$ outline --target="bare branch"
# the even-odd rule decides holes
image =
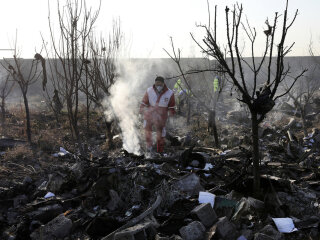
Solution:
[[[302,75],[303,77],[303,74],[309,70],[305,69],[304,69],[299,75],[293,78],[293,81],[291,85],[284,93],[280,95],[275,97],[274,100],[275,100],[289,93],[296,82]]]

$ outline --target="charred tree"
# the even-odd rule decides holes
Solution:
[[[5,130],[5,128],[6,102],[7,97],[9,96],[15,84],[15,82],[14,81],[10,81],[10,74],[8,74],[1,82],[0,88],[1,108],[1,123],[2,129],[4,134]]]
[[[54,30],[51,22],[50,11],[49,14],[49,27],[51,35],[51,41],[54,54],[49,62],[50,68],[53,73],[52,81],[54,81],[55,89],[58,89],[60,95],[62,95],[66,105],[71,132],[73,137],[79,142],[80,139],[78,123],[79,103],[79,94],[81,86],[81,80],[85,75],[85,64],[84,57],[88,55],[88,50],[89,36],[92,32],[93,27],[98,17],[100,8],[94,13],[90,8],[88,11],[85,0],[78,1],[66,0],[62,7],[58,1],[57,11],[59,27],[59,38],[57,39],[54,34]]]
[[[278,43],[276,43],[276,31],[280,16],[276,12],[272,25],[266,22],[268,29],[264,31],[265,41],[265,45],[261,59],[258,62],[255,52],[255,45],[257,34],[256,29],[251,27],[247,19],[244,23],[242,19],[243,13],[243,9],[242,5],[236,4],[230,10],[229,6],[225,8],[226,27],[226,34],[227,44],[224,50],[220,47],[222,46],[216,34],[216,16],[213,29],[210,25],[200,25],[206,32],[201,44],[191,33],[191,36],[200,48],[203,53],[212,58],[216,59],[221,67],[221,71],[225,73],[229,80],[234,86],[238,94],[238,100],[246,104],[250,112],[251,116],[253,159],[254,191],[258,193],[260,189],[259,156],[259,138],[258,133],[259,125],[263,120],[268,112],[275,106],[275,100],[285,95],[290,91],[294,84],[307,70],[303,70],[295,76],[288,90],[277,95],[279,84],[287,77],[291,66],[285,67],[284,62],[285,56],[292,50],[294,43],[286,47],[285,42],[289,30],[292,26],[298,14],[298,9],[295,13],[293,18],[289,23],[288,16],[288,0],[287,1],[283,16],[282,25]],[[241,29],[250,42],[250,60],[244,58],[239,46],[240,43],[239,36]],[[262,73],[262,66],[266,66],[267,70],[266,78],[262,87],[258,91],[259,85],[258,78]],[[249,79],[244,70],[245,65],[250,70],[250,74],[254,76]],[[275,68],[275,74],[272,73],[272,68]]]
[[[309,136],[308,135],[307,126],[307,118],[308,110],[313,102],[316,95],[319,91],[320,83],[314,73],[317,68],[317,65],[310,74],[307,75],[302,78],[298,81],[296,86],[288,93],[289,98],[292,100],[295,107],[300,113],[300,117],[301,119],[303,132],[305,137]],[[286,82],[284,85],[284,89],[288,90],[288,85]]]
[[[13,57],[13,61],[5,59],[5,64],[2,65],[8,72],[14,81],[20,88],[24,102],[25,111],[26,117],[26,130],[28,142],[31,143],[31,131],[30,112],[28,99],[27,95],[30,85],[34,83],[38,80],[41,75],[41,71],[38,68],[39,62],[37,59],[31,60],[31,64],[27,59],[25,63],[26,67],[23,66],[23,60],[14,55]]]
[[[113,148],[113,137],[112,128],[113,120],[107,120],[104,115],[105,107],[102,103],[104,98],[108,98],[110,95],[110,89],[114,84],[119,76],[118,72],[117,63],[117,58],[120,48],[122,41],[123,36],[120,25],[120,21],[113,21],[113,27],[108,39],[102,37],[99,39],[94,38],[93,36],[90,37],[89,46],[89,54],[90,62],[86,66],[86,77],[85,81],[82,81],[81,90],[85,93],[87,100],[93,102],[100,111],[104,120],[106,128],[107,133],[106,134],[109,147]]]
[[[192,69],[184,70],[181,55],[181,49],[176,49],[173,42],[173,39],[171,38],[172,53],[170,53],[164,49],[165,51],[176,64],[178,68],[179,76],[175,76],[171,78],[181,77],[183,81],[187,95],[185,93],[187,105],[187,124],[189,124],[191,115],[191,105],[192,101],[196,102],[200,107],[205,109],[209,113],[208,122],[208,130],[214,137],[215,146],[219,147],[220,143],[219,142],[218,131],[216,121],[216,111],[217,103],[225,85],[226,78],[224,76],[223,72],[224,70],[217,64],[212,65],[212,64],[208,57],[204,59],[208,62],[208,66],[204,69],[197,67],[193,67]],[[202,91],[198,91],[191,85],[190,75],[195,75],[198,74],[202,74],[202,79],[205,86],[207,90],[205,93]],[[212,73],[219,76],[220,81],[219,84],[219,91],[214,92],[214,91],[210,85],[213,85],[213,78]],[[203,74],[208,72],[212,80],[207,81],[207,77]],[[177,83],[182,88],[183,88],[181,84]]]
[[[216,121],[217,105],[220,97],[226,84],[225,69],[221,66],[219,61],[212,61],[209,59],[210,55],[208,54],[204,57],[207,61],[209,63],[206,69],[204,69],[201,67],[197,67],[184,71],[181,64],[181,50],[178,48],[176,51],[173,41],[171,37],[172,54],[165,50],[165,51],[177,65],[180,73],[186,85],[187,91],[192,94],[188,94],[188,101],[190,104],[190,99],[195,99],[198,103],[200,105],[205,108],[208,113],[208,132],[214,136],[215,147],[219,147],[220,145],[217,126]],[[205,73],[209,73],[211,78],[213,78],[212,73],[215,76],[219,76],[218,88],[216,89],[215,83],[213,81],[214,90],[210,86],[210,81],[201,81],[203,82],[207,82],[206,90],[210,90],[204,94],[201,92],[197,94],[192,89],[190,82],[186,76],[190,74],[202,74],[203,80],[206,80]],[[217,11],[217,7],[215,7],[215,15],[214,34],[216,33]],[[210,99],[207,101],[200,96],[205,94],[205,98]],[[208,25],[210,29],[210,10],[209,13],[209,23]],[[188,122],[190,113],[188,110]],[[209,3],[208,5],[208,11],[209,9]],[[213,62],[213,64],[210,63]]]

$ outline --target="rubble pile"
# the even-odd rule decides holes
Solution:
[[[2,182],[0,188],[0,225],[1,239],[104,239],[130,239],[134,240],[147,239],[185,239],[189,240],[206,239],[246,240],[273,239],[319,239],[320,206],[319,199],[320,184],[319,177],[319,162],[320,132],[315,128],[305,139],[294,136],[294,122],[289,122],[288,126],[280,128],[274,127],[270,124],[264,124],[261,129],[261,191],[257,193],[252,192],[253,181],[252,174],[252,156],[249,137],[245,134],[247,126],[229,126],[221,131],[222,147],[218,149],[203,146],[194,140],[187,144],[176,144],[186,138],[171,136],[174,142],[166,155],[155,155],[151,158],[130,154],[125,151],[116,150],[107,154],[89,154],[85,157],[68,151],[62,148],[55,154],[51,156],[59,161],[45,170],[41,166],[24,169],[24,175],[12,182]],[[237,127],[237,134],[229,135]],[[3,172],[6,165],[2,162]]]

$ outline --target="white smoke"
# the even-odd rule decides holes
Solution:
[[[126,151],[139,155],[141,152],[139,137],[140,133],[137,128],[140,102],[146,90],[146,82],[151,79],[146,78],[150,68],[146,62],[138,64],[139,63],[128,60],[126,61],[122,60],[118,67],[121,69],[120,77],[112,87],[110,92],[111,94],[105,101],[105,106],[110,108],[104,113],[110,120],[110,117],[116,118],[119,122],[122,134],[123,147]]]

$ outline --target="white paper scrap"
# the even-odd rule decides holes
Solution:
[[[241,236],[236,239],[238,240],[247,240],[247,238],[242,235]]]
[[[56,195],[54,193],[50,192],[49,192],[44,196],[45,200],[47,198],[53,197]]]
[[[65,149],[61,147],[60,146],[60,151],[57,153],[52,154],[52,156],[57,157],[62,157],[68,154],[70,154],[70,152],[69,152]]]
[[[60,146],[60,150],[59,154],[60,156],[64,156],[70,153],[65,149],[61,147]]]
[[[293,220],[290,218],[272,218],[277,228],[280,233],[290,233],[296,231],[298,231],[297,230],[294,225]]]
[[[199,203],[210,203],[213,209],[214,206],[215,196],[217,196],[208,192],[199,192],[199,197],[198,199]]]
[[[213,165],[210,163],[206,163],[205,168],[202,170],[208,170],[213,168]]]

